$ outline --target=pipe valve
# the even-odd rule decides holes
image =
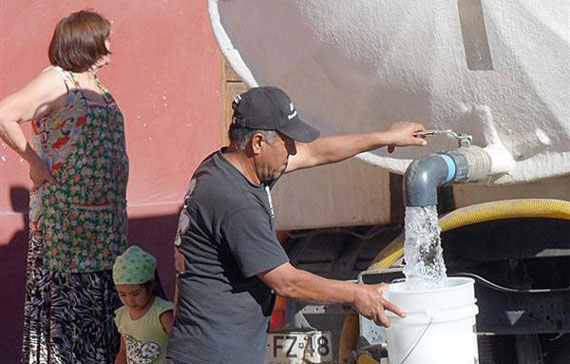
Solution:
[[[444,129],[442,130],[427,130],[423,132],[417,133],[415,136],[423,137],[428,136],[442,135],[446,135],[456,139],[460,148],[470,148],[473,139],[471,135],[465,134],[459,134],[451,129]]]

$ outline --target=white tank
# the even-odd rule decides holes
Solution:
[[[247,0],[231,1],[208,0],[212,25],[222,51],[238,74],[251,86],[272,84],[284,88],[293,99],[301,117],[326,134],[383,130],[400,119],[423,123],[429,129],[450,129],[473,136],[473,143],[486,149],[493,158],[493,175],[486,184],[507,184],[533,181],[570,174],[570,1],[566,0],[420,0]],[[411,160],[426,154],[456,147],[455,141],[445,137],[434,137],[427,148],[404,148],[391,155],[382,149],[358,156],[366,162],[402,174]]]

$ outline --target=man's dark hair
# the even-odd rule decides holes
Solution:
[[[263,134],[268,143],[271,144],[274,142],[277,132],[273,130],[269,130],[253,129],[241,126],[233,122],[228,129],[228,135],[230,142],[234,144],[241,150],[245,148],[247,144],[256,133],[260,133]]]

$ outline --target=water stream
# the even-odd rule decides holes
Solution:
[[[404,253],[406,265],[404,269],[404,273],[406,277],[407,287],[410,290],[427,290],[440,288],[444,287],[446,279],[446,269],[443,257],[443,251],[440,236],[441,229],[439,225],[436,205],[424,207],[406,207],[405,216],[405,236]]]

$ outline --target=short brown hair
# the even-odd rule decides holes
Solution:
[[[60,20],[56,27],[51,40],[49,48],[49,59],[52,65],[59,66],[66,70],[76,72],[83,72],[87,70],[97,62],[102,57],[110,53],[105,44],[105,40],[109,37],[110,31],[110,22],[101,15],[93,11],[87,10],[82,10],[71,14]]]

